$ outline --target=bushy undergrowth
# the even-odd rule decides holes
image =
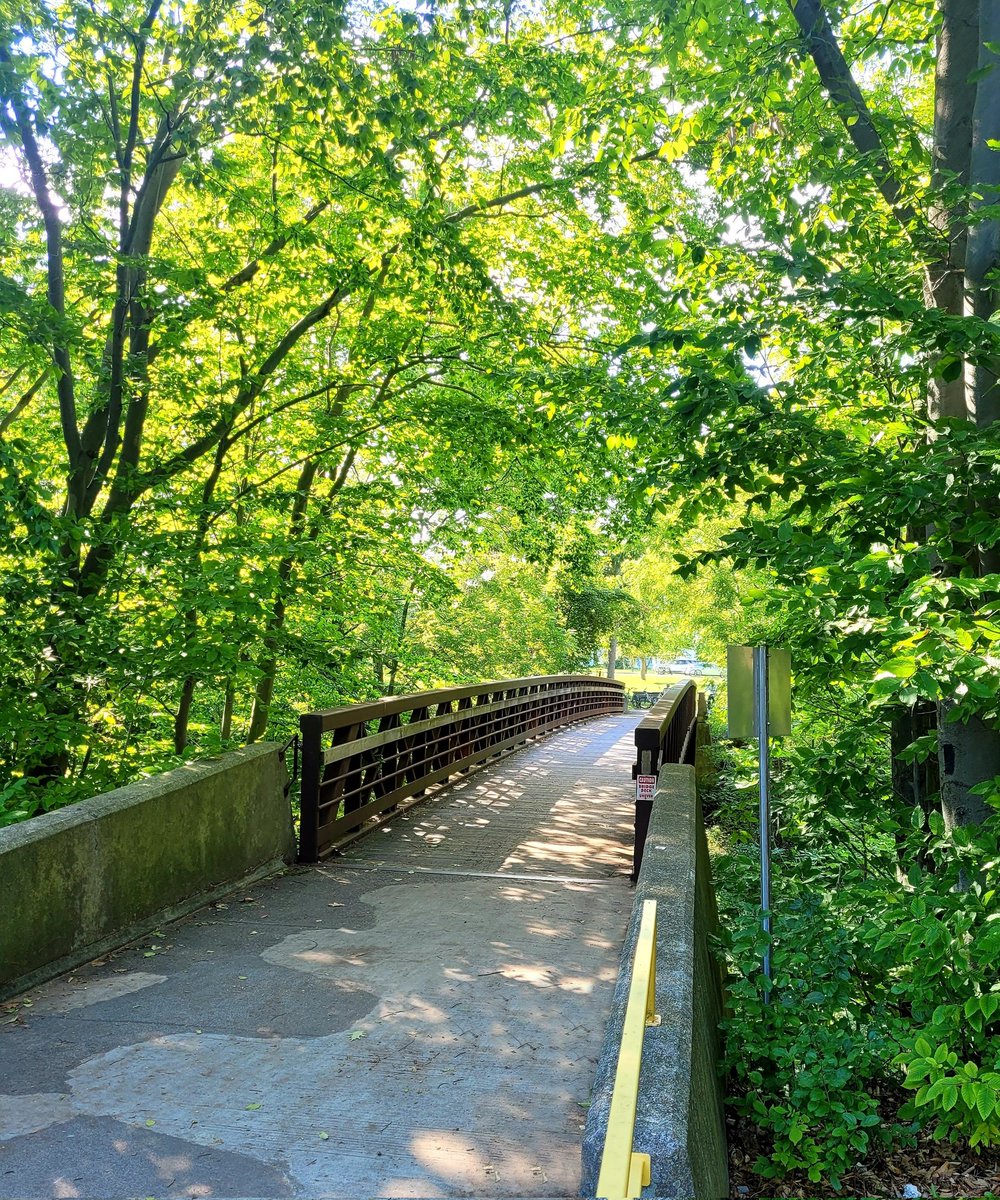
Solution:
[[[876,1145],[904,1145],[922,1128],[973,1148],[1000,1144],[1000,815],[984,825],[946,832],[938,816],[904,825],[886,795],[885,755],[874,745],[869,770],[843,770],[847,759],[857,764],[861,731],[842,728],[783,748],[776,770],[772,911],[772,979],[762,976],[756,814],[750,754],[722,749],[723,782],[705,798],[720,852],[713,862],[721,917],[721,941],[730,974],[725,1031],[731,1105],[760,1129],[772,1147],[755,1165],[761,1175],[774,1178],[798,1171],[833,1185]]]

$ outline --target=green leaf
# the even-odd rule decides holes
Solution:
[[[980,1083],[975,1092],[975,1106],[981,1118],[985,1121],[996,1111],[1000,1102],[1000,1093],[990,1085]]]
[[[905,679],[911,677],[918,670],[918,664],[915,658],[911,656],[899,656],[888,660],[883,664],[881,671],[898,678]]]

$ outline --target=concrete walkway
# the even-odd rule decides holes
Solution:
[[[597,718],[489,765],[351,847],[344,857],[268,880],[32,993],[0,1021],[0,1198],[249,1197],[571,1197],[579,1189],[581,1134],[630,907],[632,732],[637,716]]]

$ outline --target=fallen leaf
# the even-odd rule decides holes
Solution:
[[[361,1030],[354,1030],[350,1032],[349,1037],[350,1040],[356,1040],[362,1038],[366,1036],[365,1032]]]
[[[318,1135],[321,1140],[328,1140],[329,1136],[328,1132],[324,1131],[320,1131]]]
[[[247,1104],[246,1109],[249,1111],[256,1111],[262,1109],[262,1104],[260,1103]]]
[[[144,1122],[146,1126],[152,1128],[156,1123],[154,1119],[148,1119]]]

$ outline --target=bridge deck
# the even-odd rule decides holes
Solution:
[[[345,857],[269,880],[35,992],[15,1020],[0,1027],[0,1198],[241,1197],[570,1197],[579,1187],[579,1143],[630,904],[632,715],[598,718],[491,764],[351,847]]]

